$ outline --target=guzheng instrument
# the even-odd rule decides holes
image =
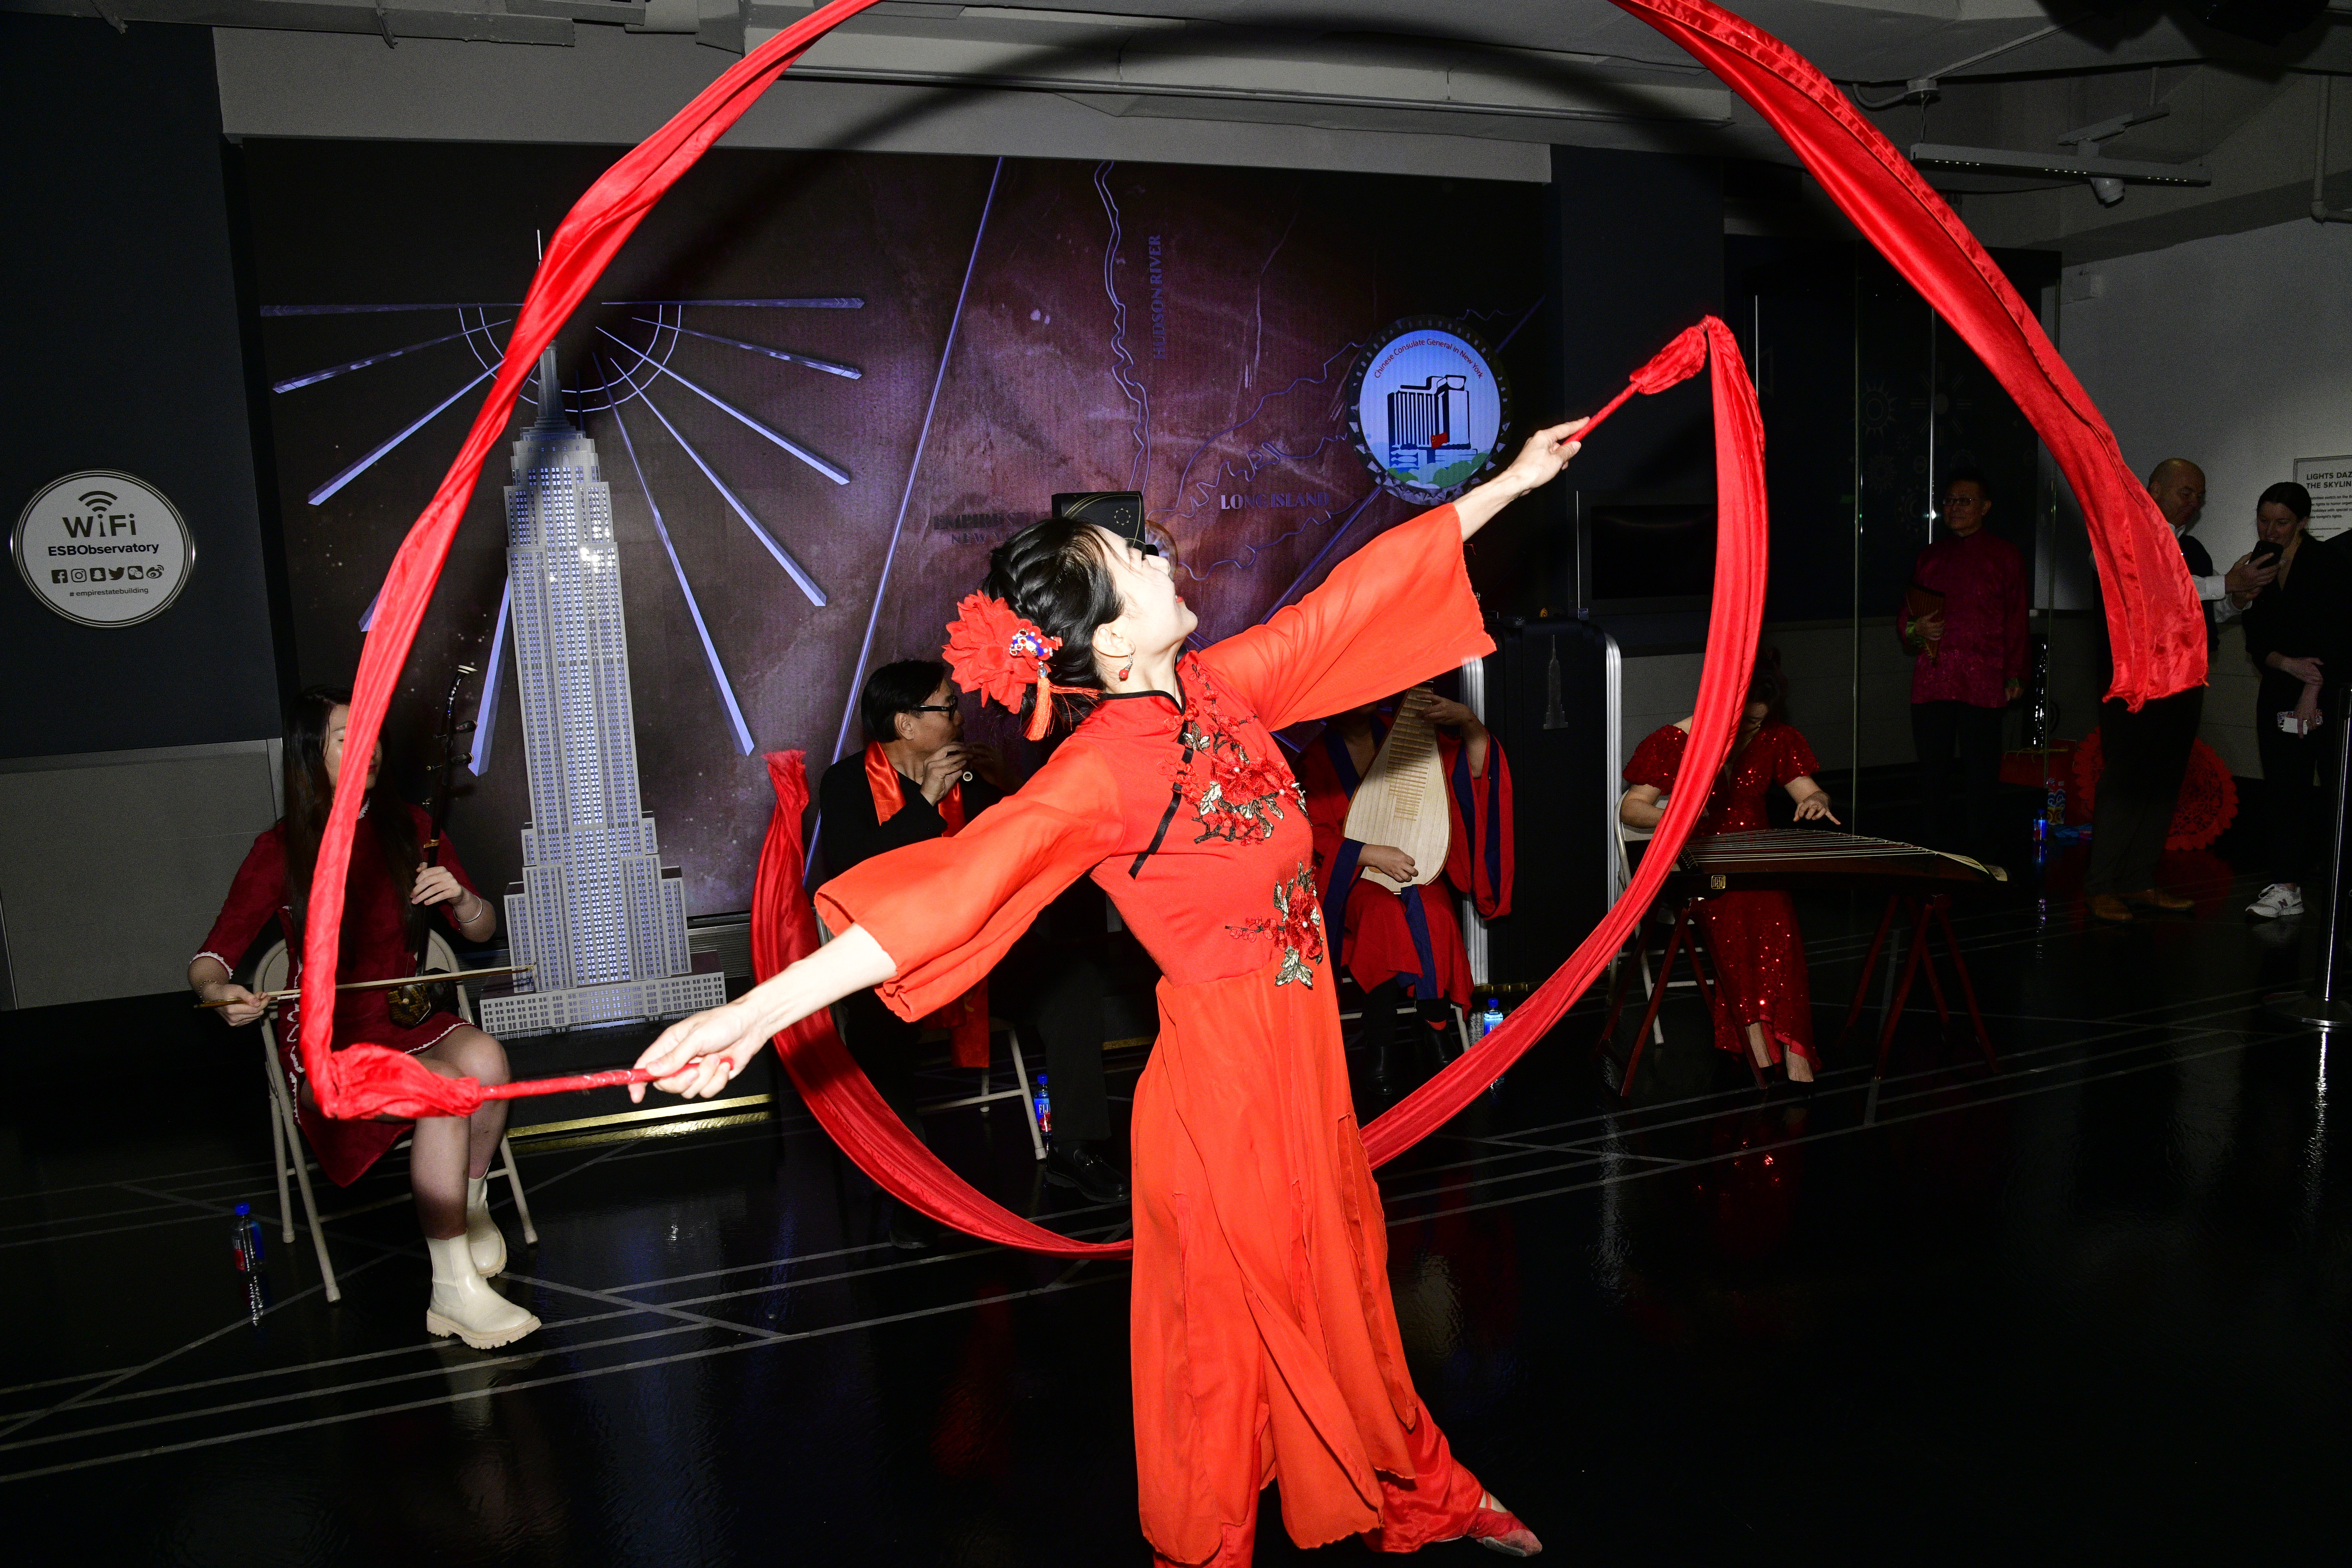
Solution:
[[[1418,686],[1404,695],[1386,738],[1352,799],[1345,826],[1346,837],[1363,844],[1391,846],[1403,850],[1413,861],[1416,875],[1410,885],[1366,867],[1360,874],[1391,891],[1432,881],[1443,871],[1450,847],[1451,815],[1433,724],[1428,715],[1435,695],[1429,686]]]
[[[1893,840],[1832,831],[1793,828],[1730,833],[1692,837],[1678,858],[1665,886],[1669,897],[1696,897],[1733,890],[1816,886],[1827,882],[1873,881],[1890,885],[1903,883],[1923,891],[1946,892],[2007,880],[2005,872],[1969,858]]]

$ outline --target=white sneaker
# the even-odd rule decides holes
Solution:
[[[487,1284],[474,1268],[466,1237],[425,1239],[433,1268],[433,1285],[425,1323],[429,1334],[438,1337],[457,1336],[476,1350],[488,1350],[510,1343],[537,1331],[541,1325],[537,1316],[500,1296]]]
[[[2304,913],[2305,906],[2299,889],[2289,884],[2274,883],[2266,887],[2257,900],[2248,907],[2248,913],[2266,920]]]
[[[488,1204],[488,1177],[467,1179],[467,1224],[466,1238],[476,1271],[484,1279],[494,1278],[502,1272],[508,1261],[507,1247],[501,1231],[490,1215]]]

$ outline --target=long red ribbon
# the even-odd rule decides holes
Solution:
[[[1856,225],[1979,353],[2049,445],[2082,508],[2105,590],[2117,697],[2134,704],[2201,683],[2206,656],[2192,583],[2103,420],[2012,289],[1948,207],[1817,69],[1779,40],[1705,0],[1612,0],[1688,49],[1769,121]],[[876,0],[834,0],[746,56],[597,181],[558,227],[519,313],[504,362],[456,460],[392,563],[355,679],[349,743],[371,748],[466,505],[537,359],[646,211],[803,51]],[[332,1017],[323,1016],[302,1037],[306,1069],[322,1110],[338,1117],[463,1113],[482,1098],[473,1080],[439,1079],[400,1054],[364,1045],[331,1051]],[[1747,482],[1723,488],[1713,651],[1704,672],[1693,744],[1702,761],[1711,754],[1702,738],[1727,732],[1752,652],[1758,610],[1727,615],[1729,598],[1761,600],[1764,515],[1759,466],[1753,484],[1752,542],[1735,512]],[[1598,944],[1623,935],[1622,903],[1507,1025],[1366,1131],[1376,1158],[1390,1157],[1433,1127],[1475,1074],[1498,1072],[1533,1040],[1536,1021],[1589,984]],[[306,972],[334,982],[344,883],[362,793],[356,772],[339,786],[322,839],[305,944]],[[1729,337],[1717,323],[1707,330],[1715,352],[1719,481],[1727,464],[1724,420],[1754,414]],[[568,1079],[504,1085],[507,1097],[574,1087]],[[1662,837],[1678,821],[1671,805]]]

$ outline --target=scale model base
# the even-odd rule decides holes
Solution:
[[[479,1027],[500,1039],[646,1019],[673,1018],[723,1005],[727,1000],[727,978],[716,966],[679,974],[633,979],[582,987],[531,992],[490,991],[479,997]],[[716,954],[698,957],[698,962],[719,963]]]

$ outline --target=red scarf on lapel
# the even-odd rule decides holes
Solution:
[[[987,987],[984,980],[922,1021],[928,1026],[944,1028],[949,1033],[952,1062],[960,1068],[985,1068],[989,1062],[990,1037]],[[879,743],[869,742],[865,752],[865,769],[878,823],[888,822],[905,805],[904,779]],[[967,821],[960,781],[935,805],[944,824],[944,836],[952,837],[963,828]]]

